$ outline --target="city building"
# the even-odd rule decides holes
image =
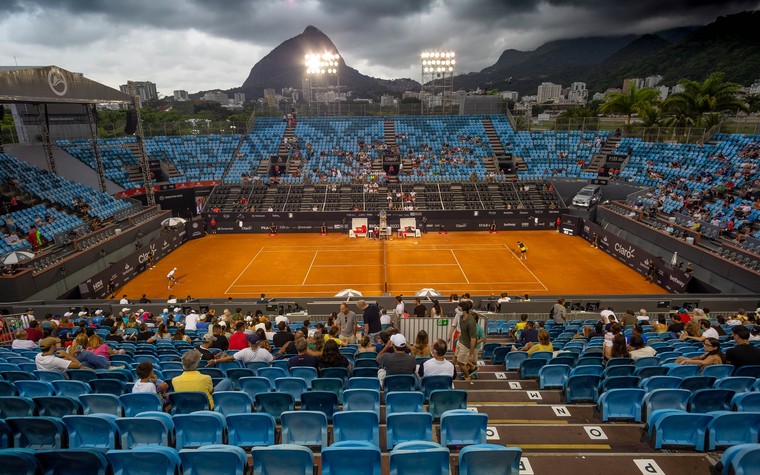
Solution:
[[[380,106],[383,107],[391,107],[395,105],[395,97],[391,95],[382,95],[380,99]]]
[[[133,96],[138,96],[141,102],[144,102],[154,100],[158,98],[156,84],[149,81],[128,81],[127,84],[119,86],[121,92]]]
[[[502,91],[501,90],[500,95],[503,100],[517,102],[519,98],[519,93],[516,91]]]
[[[174,90],[173,93],[174,100],[179,102],[184,101],[188,101],[189,99],[189,95],[187,91],[185,90]]]
[[[586,88],[586,84],[582,82],[573,82],[570,87],[567,94],[567,100],[572,103],[582,104],[585,105],[588,100],[588,91]]]
[[[545,103],[551,101],[556,101],[560,99],[562,91],[562,85],[556,84],[549,82],[543,82],[538,88],[537,97],[538,103]]]
[[[659,99],[662,100],[666,99],[668,97],[670,89],[666,86],[659,86],[654,88],[659,91],[660,95],[659,94]]]
[[[245,102],[245,93],[234,93],[234,95],[233,102],[236,104],[244,104]]]
[[[277,102],[276,93],[275,89],[271,88],[268,88],[264,89],[264,98],[266,102],[269,107],[277,107]]]
[[[623,86],[623,92],[627,92],[634,84],[639,90],[645,87],[645,83],[644,79],[638,78],[628,78],[624,79]]]
[[[645,78],[644,83],[645,87],[648,88],[654,88],[662,81],[663,77],[664,76],[658,75],[653,75]]]
[[[229,98],[226,93],[218,90],[206,92],[202,98],[203,101],[210,102],[215,102],[226,105],[229,101]]]

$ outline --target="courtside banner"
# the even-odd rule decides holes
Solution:
[[[151,260],[151,254],[153,254],[152,263],[156,263],[184,243],[187,239],[187,229],[182,229],[164,234],[149,244],[142,247],[123,259],[113,263],[106,269],[80,284],[80,292],[82,298],[104,299],[111,295],[113,291],[124,285],[149,267]]]
[[[654,281],[670,292],[681,293],[686,292],[688,282],[692,277],[682,270],[666,264],[661,258],[654,255],[604,229],[595,223],[583,220],[582,237],[592,243],[595,233],[598,238],[599,248],[628,266],[643,276],[647,275],[648,268],[647,261],[654,261],[656,270]]]

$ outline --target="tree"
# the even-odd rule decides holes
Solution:
[[[631,122],[631,118],[634,113],[638,114],[643,110],[656,102],[659,95],[659,91],[647,88],[640,90],[637,86],[632,84],[627,92],[613,92],[606,95],[603,104],[599,107],[599,111],[603,113],[615,113],[627,115],[627,126],[630,127]]]
[[[743,96],[740,85],[724,81],[725,74],[721,72],[713,72],[702,82],[685,79],[678,81],[683,90],[668,97],[666,103],[668,107],[675,108],[684,113],[692,120],[695,126],[702,127],[705,114],[723,112],[729,110],[748,110],[748,106],[743,100]],[[714,118],[709,121],[714,122]]]

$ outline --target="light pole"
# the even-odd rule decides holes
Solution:
[[[325,87],[317,87],[317,89],[324,89],[325,93],[330,89],[328,76],[336,76],[337,91],[335,99],[338,103],[338,112],[340,115],[340,91],[339,70],[340,56],[335,52],[323,52],[325,53],[305,54],[306,75],[310,76],[306,78],[309,84],[310,105],[314,97],[314,78],[318,76],[325,77]],[[325,103],[329,102],[325,96]]]
[[[453,96],[453,83],[454,71],[456,63],[456,53],[453,51],[430,50],[421,52],[421,82],[422,86],[420,95],[421,103],[424,105],[426,93],[431,96],[431,107],[432,109],[433,99],[440,92],[442,109],[444,113],[447,100],[451,100]]]

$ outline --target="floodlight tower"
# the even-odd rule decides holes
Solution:
[[[445,103],[453,101],[453,80],[456,62],[456,55],[454,51],[450,51],[431,50],[421,52],[421,79],[422,87],[420,97],[423,108],[427,101],[432,109],[438,95],[440,96],[442,108],[445,113]]]
[[[322,52],[324,53],[306,54],[305,59],[306,73],[309,86],[310,105],[315,98],[314,93],[320,89],[326,92],[334,87],[331,84],[330,78],[334,76],[335,80],[336,98],[339,99],[340,89],[339,70],[340,56],[335,52]],[[315,84],[318,77],[324,80],[319,84]],[[338,100],[338,108],[340,114],[340,101]],[[327,97],[324,102],[328,102]]]

